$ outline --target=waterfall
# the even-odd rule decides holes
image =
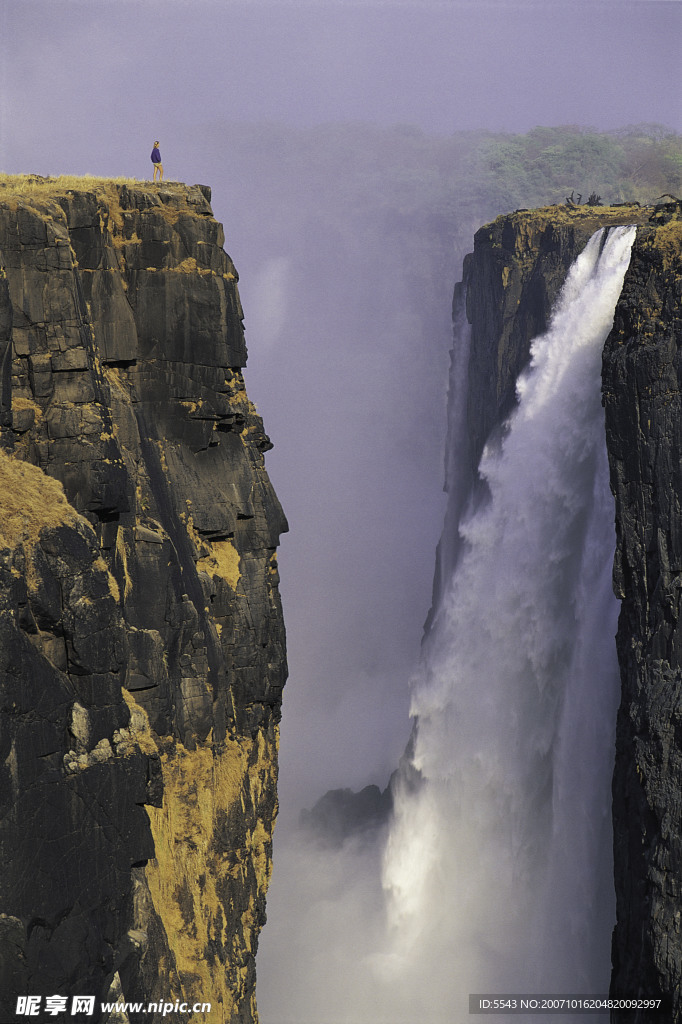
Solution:
[[[635,228],[625,227],[596,232],[571,268],[546,333],[533,342],[530,365],[517,382],[518,404],[499,438],[489,441],[478,468],[485,497],[459,519],[459,544],[445,543],[441,549],[457,551],[456,567],[440,565],[440,594],[411,694],[415,729],[412,759],[422,781],[397,787],[395,817],[384,858],[383,883],[389,897],[392,944],[377,966],[405,995],[401,1004],[407,1016],[425,1022],[465,1019],[472,992],[608,992],[613,911],[610,789],[619,680],[614,639],[618,607],[611,588],[615,512],[609,488],[600,392],[601,356],[629,260]],[[460,410],[452,409],[449,450],[467,451]],[[466,508],[461,493],[452,499]]]

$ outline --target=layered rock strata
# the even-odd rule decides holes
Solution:
[[[0,745],[3,811],[0,817],[0,984],[3,1020],[13,1020],[17,994],[121,994],[125,1000],[212,1003],[210,1021],[255,1021],[255,953],[265,905],[276,804],[278,723],[286,666],[275,547],[286,522],[263,465],[269,439],[244,387],[245,346],[237,277],[204,185],[8,180],[0,190],[0,427],[2,433],[0,523],[2,706]],[[149,1012],[129,1020],[156,1020]]]
[[[617,547],[614,565],[614,588],[622,603],[617,640],[623,695],[618,716],[613,795],[614,846],[617,919],[613,937],[612,994],[667,999],[667,1009],[613,1012],[612,1021],[639,1024],[682,1020],[682,937],[680,888],[682,881],[682,645],[679,617],[682,579],[682,410],[679,397],[682,372],[682,222],[678,203],[651,208],[549,208],[501,217],[477,232],[474,251],[465,262],[464,282],[455,295],[456,306],[465,300],[472,333],[468,391],[469,475],[474,480],[483,444],[501,426],[515,402],[515,379],[528,361],[531,339],[547,327],[551,307],[571,264],[597,227],[619,224],[639,225],[614,324],[604,349],[603,378],[607,447],[616,506]]]

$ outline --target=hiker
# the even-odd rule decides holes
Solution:
[[[158,140],[154,142],[154,147],[151,154],[151,159],[154,166],[153,179],[154,183],[156,181],[157,171],[159,172],[159,181],[163,180],[163,167],[161,161],[161,157],[159,149],[159,142]]]

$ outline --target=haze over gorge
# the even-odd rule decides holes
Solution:
[[[434,140],[405,128],[382,132],[349,126],[308,132],[233,131],[234,165],[263,201],[249,218],[231,194],[228,248],[240,248],[243,296],[207,186],[100,179],[0,178],[0,266],[2,629],[0,984],[3,1020],[16,1020],[16,996],[91,993],[99,1001],[90,1020],[119,1024],[99,1000],[211,1002],[211,1014],[174,1012],[175,1021],[256,1022],[256,949],[261,1024],[436,1024],[467,1019],[469,991],[566,989],[667,999],[666,1019],[681,1020],[682,942],[679,925],[682,762],[679,643],[681,242],[678,137],[655,128],[616,135],[544,128],[523,137]],[[289,709],[277,548],[289,525],[282,583],[292,658]],[[251,399],[268,366],[279,378],[265,427]],[[265,931],[266,892],[271,881],[282,707],[282,808]],[[664,1019],[644,1008],[611,1016],[614,1022]],[[356,159],[342,189],[337,168],[351,141]],[[163,1020],[163,1013],[127,1010],[128,1024]],[[263,146],[282,171],[267,189]],[[446,500],[438,495],[446,420]],[[453,166],[470,193],[452,199]],[[251,363],[245,372],[244,294]]]
[[[264,933],[266,1020],[448,1020],[467,1011],[470,991],[608,991],[614,919],[614,992],[677,997],[680,966],[675,920],[679,874],[679,819],[678,671],[651,650],[657,631],[676,641],[675,614],[664,624],[651,596],[665,588],[664,566],[648,555],[648,592],[642,583],[642,560],[660,521],[676,521],[669,477],[643,467],[669,463],[676,418],[680,237],[679,206],[671,200],[666,208],[553,207],[502,217],[480,231],[455,296],[456,343],[452,353],[447,464],[448,503],[422,660],[413,680],[414,735],[389,793],[332,791],[307,815],[301,838],[286,845],[281,861],[287,892],[276,892],[276,944]],[[642,676],[660,672],[664,679],[642,715]],[[615,828],[615,897],[612,883],[611,775]],[[387,803],[395,808],[395,819],[382,831]],[[646,1005],[635,1019],[656,1020]],[[679,1006],[662,1012],[679,1020]]]

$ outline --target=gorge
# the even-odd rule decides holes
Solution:
[[[634,477],[633,464],[670,463],[672,419],[654,441],[642,435],[640,405],[653,390],[666,409],[679,385],[671,380],[679,304],[680,230],[674,203],[665,211],[628,209],[629,229],[611,228],[615,211],[556,209],[507,215],[479,232],[455,304],[465,301],[471,326],[468,391],[464,399],[454,353],[449,458],[450,503],[437,564],[434,602],[424,642],[423,667],[413,683],[414,740],[411,760],[422,782],[394,786],[397,823],[390,832],[384,877],[402,937],[401,955],[420,957],[415,947],[447,949],[453,965],[448,977],[439,966],[422,961],[422,976],[435,978],[434,1020],[466,992],[608,992],[614,916],[612,995],[664,998],[666,1019],[679,1019],[680,957],[675,925],[667,916],[678,903],[679,863],[679,751],[673,752],[680,665],[673,667],[676,614],[667,598],[662,653],[654,653],[654,623],[665,617],[650,595],[671,590],[664,563],[650,556],[644,571],[641,552],[652,549],[651,528],[668,538],[675,504],[667,471]],[[613,585],[622,605],[617,635],[623,689],[617,729],[618,667],[613,637],[618,611],[611,584],[614,543]],[[612,1020],[656,1020],[657,1013],[645,1003],[639,1013],[613,1011]],[[610,818],[612,773],[616,896],[613,902]],[[653,491],[644,521],[631,507]],[[638,706],[646,690],[647,720]],[[662,414],[646,412],[649,425]]]
[[[213,1003],[209,1021],[255,1021],[255,951],[264,916],[276,802],[277,740],[285,662],[275,549],[286,522],[263,468],[269,441],[243,386],[245,353],[236,275],[204,186],[39,182],[0,191],[3,488],[2,767],[0,974],[3,1019],[13,1020],[16,994],[122,994],[126,1000],[165,998]],[[613,787],[616,885],[613,992],[679,997],[681,953],[679,922],[681,746],[678,617],[680,566],[679,393],[680,219],[673,202],[666,208],[555,207],[506,215],[479,231],[455,303],[471,320],[470,355],[459,347],[453,354],[451,422],[466,430],[466,446],[450,446],[448,507],[425,651],[436,636],[453,567],[461,556],[458,522],[484,490],[477,473],[484,446],[499,447],[502,426],[514,413],[517,383],[575,259],[590,245],[595,269],[614,243],[633,247],[604,350],[603,385],[610,478],[616,501],[615,589],[622,603],[617,644],[622,686]],[[392,984],[388,953],[369,964],[379,994]],[[597,390],[588,415],[598,422],[600,339],[593,356]],[[581,457],[595,466],[602,457],[593,435]],[[330,1021],[357,1011],[350,1003],[328,1008]],[[568,419],[583,395],[581,386],[563,410]],[[282,992],[280,1020],[303,1020],[290,1012]],[[422,1020],[429,1008],[413,990]]]
[[[631,670],[626,614],[660,616],[631,585],[634,565],[651,542],[640,539],[666,507],[664,523],[677,516],[666,468],[642,523],[633,505],[641,487],[648,496],[659,457],[669,467],[671,438],[677,435],[674,374],[679,335],[680,225],[674,200],[666,208],[559,206],[504,216],[479,231],[455,297],[456,340],[452,355],[447,469],[448,507],[437,559],[433,601],[413,705],[419,769],[436,780],[411,793],[413,768],[401,771],[391,786],[400,821],[389,833],[388,865],[380,865],[387,836],[368,827],[368,803],[380,814],[391,792],[333,790],[305,817],[306,829],[280,860],[289,896],[277,909],[289,928],[287,941],[264,941],[279,1000],[272,1001],[266,972],[267,1022],[449,1020],[455,1006],[464,1014],[476,974],[498,992],[525,956],[528,966],[515,976],[513,992],[546,983],[605,994],[610,985],[611,933],[615,919],[613,992],[671,997],[678,990],[679,962],[674,916],[679,878],[679,751],[675,752],[676,684],[669,682],[644,729],[631,676],[618,714],[618,667],[613,639],[619,610],[611,580],[615,547],[615,594],[624,600],[617,645],[624,679]],[[558,446],[534,452],[525,442],[508,485],[521,502],[517,517],[507,508],[511,551],[501,548],[482,577],[465,576],[462,601],[452,602],[452,571],[465,550],[489,541],[491,526],[472,518],[472,508],[487,511],[486,483],[478,477],[479,459],[488,441],[486,472],[492,472],[533,343],[550,325],[552,309],[572,265],[597,231],[627,223],[638,226],[621,294],[618,282],[593,352],[592,369],[571,398],[548,386],[548,412],[564,401],[563,425],[537,427],[535,441]],[[515,931],[499,914],[498,898],[506,870],[511,884],[528,887],[523,858],[535,857],[530,889],[534,918]],[[527,811],[504,812],[484,844],[479,837],[490,809],[511,796],[507,787],[525,760]],[[645,458],[639,431],[639,402],[654,392],[665,411],[665,434],[650,438]],[[558,728],[541,725],[551,703],[552,671],[576,688]],[[641,781],[641,760],[633,761],[633,733],[653,772],[636,818],[626,771]],[[500,655],[479,650],[480,664],[459,700],[452,695],[475,645],[486,646],[497,631]],[[559,469],[586,414],[589,393],[592,440],[578,439],[578,465],[562,483]],[[533,684],[517,709],[506,691],[517,665],[523,683],[548,670],[550,686]],[[542,487],[577,517],[561,538]],[[560,362],[581,329],[582,298],[566,336],[554,345]],[[614,897],[610,797],[616,718],[618,759],[613,783],[616,891]],[[650,654],[648,628],[641,624],[635,648],[640,673]],[[586,533],[582,508],[601,506],[601,526]],[[543,906],[538,904],[544,858],[551,860],[552,879]],[[485,783],[475,799],[467,789],[478,763]],[[593,581],[570,597],[580,563]],[[553,595],[541,579],[564,573]],[[439,637],[437,622],[451,615],[450,603],[457,614]],[[668,680],[680,672],[668,663],[659,667]],[[675,614],[666,603],[667,627],[674,634]],[[311,850],[311,824],[317,827],[319,851]],[[658,1013],[644,1008],[639,1019],[655,1021]],[[646,411],[652,429],[664,414]],[[525,613],[534,629],[518,634]],[[560,774],[568,768],[575,780],[567,787]],[[619,948],[629,967],[617,968]],[[679,1019],[677,1006],[662,1013]],[[636,890],[639,910],[629,903]]]

